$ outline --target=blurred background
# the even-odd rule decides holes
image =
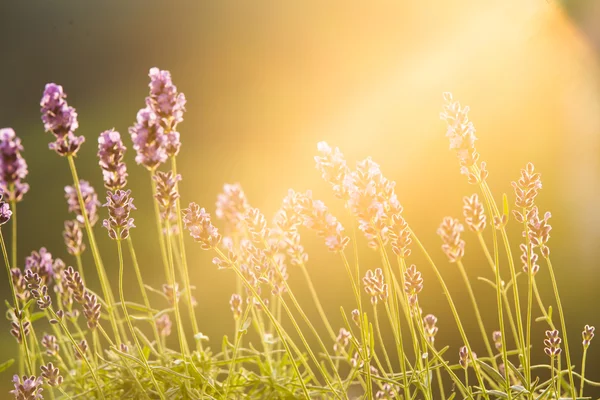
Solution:
[[[477,146],[490,171],[489,181],[498,201],[505,192],[513,203],[511,183],[529,160],[543,173],[544,186],[537,201],[542,209],[552,211],[552,255],[566,312],[574,363],[579,371],[583,325],[600,325],[600,246],[600,67],[600,1],[560,2],[553,0],[387,2],[371,8],[358,2],[206,2],[170,3],[157,1],[28,3],[6,2],[0,3],[0,127],[12,127],[23,140],[31,189],[19,207],[19,260],[43,246],[69,264],[73,263],[62,242],[63,221],[69,218],[62,188],[71,182],[67,162],[46,148],[53,136],[44,133],[39,113],[39,102],[45,82],[61,83],[79,114],[79,133],[88,138],[76,162],[81,177],[93,183],[103,200],[102,180],[96,157],[98,133],[113,127],[122,133],[126,143],[129,180],[136,204],[134,238],[147,284],[157,287],[163,284],[147,171],[135,164],[128,130],[147,94],[149,67],[171,70],[175,84],[187,96],[187,112],[180,128],[183,145],[177,164],[183,177],[181,188],[183,205],[193,200],[213,212],[215,200],[224,183],[241,182],[251,203],[272,218],[288,188],[313,190],[349,228],[342,204],[336,200],[313,166],[317,142],[324,140],[341,149],[351,164],[371,155],[386,175],[397,182],[397,191],[408,221],[437,261],[468,327],[475,351],[484,352],[469,301],[455,266],[447,262],[435,232],[444,215],[462,217],[462,197],[477,191],[460,175],[455,155],[449,151],[444,122],[439,120],[443,91],[452,91],[458,100],[471,106],[471,117],[477,129]],[[213,347],[218,349],[223,334],[232,335],[233,325],[228,302],[235,285],[233,273],[218,270],[209,262],[212,256],[187,240],[200,325]],[[343,266],[310,231],[302,235],[310,257],[308,267],[334,326],[341,326],[339,307],[353,308],[352,294]],[[424,311],[439,316],[439,346],[450,345],[450,358],[462,344],[434,274],[416,250],[411,258],[423,273],[426,287],[420,301]],[[496,330],[495,293],[475,276],[492,277],[474,236],[466,231],[466,267],[473,280],[488,330]],[[98,223],[96,231],[105,264],[116,282],[116,249]],[[0,362],[16,356],[17,347],[4,318],[0,322]],[[291,269],[291,284],[317,325],[321,326],[299,272]],[[600,349],[593,342],[588,359],[590,379],[600,380]],[[358,238],[363,270],[379,266],[379,257]],[[536,323],[533,338],[535,359],[543,362],[543,323]],[[538,278],[546,305],[554,303],[544,264]],[[8,391],[14,367],[0,375],[0,394]],[[514,223],[509,225],[517,255],[521,228]],[[10,298],[5,273],[0,279],[0,298]],[[89,250],[83,256],[90,277],[94,268]],[[139,301],[137,290],[128,290],[127,296]]]

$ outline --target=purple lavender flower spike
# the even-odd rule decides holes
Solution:
[[[13,201],[20,201],[25,193],[29,190],[29,185],[21,181],[28,175],[27,163],[20,153],[23,149],[20,138],[18,138],[12,128],[0,129],[0,190],[8,196],[8,200]]]
[[[9,204],[1,200],[3,196],[1,192],[0,195],[0,225],[2,225],[9,221],[12,215]]]
[[[149,72],[150,81],[149,85],[150,93],[146,100],[146,104],[158,115],[167,136],[167,145],[166,150],[169,156],[174,156],[178,154],[180,147],[180,136],[176,129],[177,125],[183,121],[183,113],[187,110],[185,109],[186,99],[184,93],[178,93],[177,88],[173,83],[170,72],[156,68],[151,68]]]
[[[108,191],[107,194],[107,203],[103,205],[109,208],[109,219],[105,219],[103,222],[103,226],[108,230],[109,237],[114,240],[126,240],[129,236],[129,230],[134,227],[135,227],[133,218],[130,218],[130,211],[136,209],[131,196],[131,190],[118,190],[114,192]]]
[[[86,180],[80,180],[80,186],[85,207],[88,218],[91,225],[94,226],[98,219],[97,207],[101,204],[98,200],[97,195],[93,187]],[[76,219],[81,225],[85,225],[85,220],[81,212],[79,201],[76,188],[73,186],[65,186],[65,198],[67,199],[68,207],[68,211],[76,214]]]
[[[110,190],[122,189],[127,184],[127,175],[126,166],[123,159],[126,148],[123,143],[120,133],[112,129],[101,133],[98,139],[98,150],[99,164],[102,169],[104,182],[105,187]]]
[[[77,136],[73,133],[78,127],[77,114],[74,108],[69,106],[66,100],[66,95],[63,90],[62,86],[49,82],[46,86],[40,103],[43,123],[46,131],[52,133],[56,137],[56,141],[49,144],[49,148],[56,151],[59,155],[64,156],[75,155],[86,138],[82,136]]]
[[[34,273],[37,273],[42,279],[47,284],[54,276],[54,261],[51,253],[47,251],[46,247],[42,247],[39,251],[32,251],[30,256],[26,257],[25,262],[25,271],[30,270]]]
[[[43,391],[42,384],[42,378],[33,376],[28,377],[23,375],[22,380],[18,375],[14,375],[12,380],[14,384],[14,390],[9,392],[14,395],[15,399],[20,400],[34,400],[43,399],[41,392]]]
[[[137,154],[135,159],[137,163],[143,165],[149,170],[153,170],[166,161],[168,156],[166,150],[167,137],[164,132],[164,128],[162,127],[158,116],[149,106],[140,110],[137,115],[137,121],[129,130],[133,143],[133,147]]]

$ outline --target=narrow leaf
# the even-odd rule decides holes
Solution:
[[[15,361],[14,359],[10,359],[5,362],[1,364],[0,365],[0,373],[3,372],[12,366]]]

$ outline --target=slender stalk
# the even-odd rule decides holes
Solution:
[[[569,379],[569,383],[571,391],[571,396],[573,400],[576,400],[576,391],[574,382],[568,341],[565,321],[564,314],[556,280],[551,261],[549,257],[545,257],[550,275],[557,305],[561,327],[563,334],[563,339]]]
[[[140,357],[145,366],[145,367],[149,374],[152,382],[156,389],[161,399],[165,400],[166,398],[160,386],[156,380],[145,356],[134,329],[128,313],[123,290],[123,283],[124,267],[123,254],[121,240],[117,238],[117,245],[119,260],[119,291],[120,299],[125,319]],[[120,232],[117,232],[117,236],[120,237]]]
[[[533,279],[533,289],[535,297],[539,307],[549,326],[552,330],[555,330],[556,328],[552,320],[548,314],[540,296],[535,279]]]
[[[324,311],[318,296],[305,264],[301,262],[300,267],[301,271],[302,270],[310,292],[319,314],[332,340],[334,341],[336,340],[336,336],[332,328]]]
[[[183,236],[183,226],[180,196],[176,200],[177,223],[179,231],[178,240],[179,238],[179,248],[183,269],[183,276],[187,299],[188,301],[188,308],[193,331],[194,335],[199,332],[198,324],[194,309],[189,275],[189,271]],[[172,155],[171,162],[173,175],[176,176],[177,174],[176,157]],[[203,349],[202,341],[197,341],[197,345],[200,351]],[[175,190],[178,191],[178,184],[176,180],[175,185]]]
[[[461,260],[457,261],[457,265],[467,289],[473,308],[475,312],[478,325],[483,338],[485,347],[492,362],[495,368],[497,369],[497,364],[488,337],[479,308],[477,304],[477,301],[475,296],[467,274]]]
[[[119,345],[121,343],[121,339],[117,325],[117,321],[114,308],[114,298],[97,246],[94,233],[91,225],[89,219],[81,191],[80,183],[74,160],[73,155],[69,155],[67,158],[76,190],[80,207],[81,214],[84,218],[85,226],[94,260],[96,265],[98,275],[105,300],[108,306],[108,313],[111,325],[116,339]]]
[[[410,363],[407,362],[406,357],[404,351],[402,338],[401,327],[397,327],[401,329],[394,335],[398,351],[399,362],[403,380],[403,389],[406,399],[410,399],[411,397],[410,387],[407,375],[406,363],[408,363],[410,370]],[[385,302],[385,306],[387,315],[390,321],[393,319],[390,308],[388,302]],[[392,325],[392,330],[396,329]]]
[[[244,276],[235,263],[232,263],[232,268],[236,274],[252,294],[254,298],[260,305],[271,321],[281,340],[290,359],[294,358],[285,336],[282,328],[275,319],[274,317],[256,290]],[[310,395],[298,367],[297,363],[291,363],[298,378],[301,387],[306,399],[310,400]],[[231,260],[217,247],[213,247],[214,251],[224,260],[226,260],[231,263]]]
[[[156,183],[154,179],[155,171],[152,171],[150,177],[151,184],[152,190],[152,194],[157,231],[159,242],[159,246],[164,269],[165,277],[166,281],[169,282],[171,276],[167,254],[160,213],[159,205],[156,199],[157,192]]]
[[[497,306],[502,347],[501,352],[504,365],[508,365],[508,361],[506,335],[503,312],[503,283],[500,274],[498,240],[495,226],[493,226],[494,222],[494,214],[492,209],[493,199],[489,199],[483,186],[481,183],[480,187],[487,205],[488,212],[490,217],[494,249],[494,257],[493,268],[495,273]],[[512,399],[512,394],[509,384],[510,380],[509,373],[510,368],[505,368],[505,373],[506,389],[509,400]],[[521,348],[520,336],[515,333],[515,342],[517,349]],[[506,301],[506,307],[510,309],[510,305]],[[487,250],[487,246],[483,248]]]
[[[553,386],[555,394],[555,398],[558,399],[559,399],[559,389],[558,382],[555,382],[556,380],[555,376],[554,359],[556,357],[552,356],[551,359],[551,385]]]
[[[238,326],[239,324],[236,319],[236,338],[232,355],[230,362],[229,368],[229,372],[227,376],[225,384],[224,383],[225,391],[224,398],[227,399],[228,397],[230,386],[230,382],[233,375],[233,370],[235,366],[237,355],[238,349],[242,339],[243,333],[239,331]],[[242,324],[247,320],[249,312],[252,306],[254,306],[250,302],[246,307],[243,315],[241,319]]]
[[[12,266],[16,268],[18,264],[17,261],[18,257],[17,250],[17,225],[18,227],[17,220],[17,203],[14,198],[11,202],[11,209],[12,213],[11,220],[12,236],[11,241],[12,251],[11,249],[12,261]],[[14,183],[10,183],[9,192],[14,192]]]
[[[375,326],[379,342],[380,342],[380,346],[384,355],[385,360],[391,374],[392,372],[393,374],[393,368],[390,361],[383,339],[381,332],[378,315],[377,308],[375,304],[374,303],[373,308],[375,322]]]
[[[442,287],[442,288],[452,312],[454,318],[465,346],[466,346],[471,360],[475,359],[473,353],[456,308],[446,284],[437,267],[427,251],[414,232],[410,230],[411,235],[413,239],[421,249],[433,269],[436,276]],[[478,368],[474,368],[475,374],[477,378],[479,385],[482,389],[484,398],[489,399],[481,374]],[[499,308],[500,315],[502,313],[500,306]],[[506,390],[510,393],[509,386]],[[512,397],[509,393],[509,399]],[[501,306],[501,303],[498,304]]]
[[[504,307],[506,311],[511,329],[516,345],[518,346],[518,335],[515,323],[510,305],[505,291],[501,289],[501,295],[504,303]],[[481,246],[484,252],[493,273],[495,274],[496,270],[495,266],[494,261],[491,256],[482,234],[478,233],[477,235]]]
[[[166,237],[167,241],[166,245],[168,264],[170,272],[170,284],[172,285],[173,295],[173,304],[174,306],[177,331],[180,347],[181,354],[185,361],[188,351],[187,343],[184,334],[184,333],[178,301],[178,294],[176,288],[176,282],[175,269],[173,263],[173,257],[171,243],[170,225],[168,219],[166,222],[167,232]],[[186,371],[187,373],[187,363],[185,363]]]
[[[442,379],[441,370],[440,368],[436,368],[436,378],[437,378],[440,395],[440,397],[442,400],[446,400],[446,398],[443,381]],[[433,349],[433,344],[432,347]]]
[[[35,374],[32,361],[27,342],[27,338],[24,331],[22,322],[24,316],[20,309],[19,301],[17,297],[15,288],[13,283],[10,263],[8,257],[6,246],[3,235],[0,228],[0,243],[8,276],[8,280],[12,295],[15,309],[15,317],[17,318],[19,326],[22,347],[30,374]]]
[[[87,356],[81,349],[79,345],[75,340],[69,331],[60,317],[58,317],[51,306],[47,308],[54,319],[57,320],[59,325],[72,344],[74,348],[80,357],[87,366],[92,377],[97,387],[99,394],[102,399],[105,399],[104,393],[103,393],[99,379]]]
[[[589,346],[584,344],[583,348],[583,352],[581,366],[581,377],[579,397],[583,397],[585,380],[585,375],[586,361],[588,348]]]
[[[523,357],[526,370],[529,369],[530,361],[525,350],[525,338],[523,326],[517,280],[515,267],[507,233],[505,227],[501,225],[500,228],[501,235],[507,256],[508,260],[509,269],[513,283],[512,289],[515,306],[516,321],[520,340],[518,346]],[[489,187],[485,181],[478,182],[479,183],[491,213],[500,218],[500,213]],[[527,382],[527,389],[530,389],[531,382]],[[493,216],[490,221],[494,221]]]
[[[133,244],[131,234],[127,240],[130,253],[136,276],[145,307],[149,309],[148,314],[151,319],[151,323],[153,332],[158,349],[158,351],[162,356],[163,352],[162,343],[158,331],[154,317],[152,313],[150,303],[147,294],[138,262],[135,250]]]

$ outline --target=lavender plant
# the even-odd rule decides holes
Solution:
[[[0,199],[0,243],[11,291],[7,313],[19,352],[18,374],[13,377],[14,388],[7,395],[19,400],[54,398],[231,399],[254,398],[277,399],[499,399],[583,399],[587,388],[600,385],[585,376],[586,360],[595,329],[587,324],[582,332],[583,356],[580,364],[571,358],[566,321],[550,257],[550,212],[542,215],[536,201],[542,186],[541,176],[529,162],[513,185],[515,197],[513,220],[522,225],[523,235],[518,239],[522,272],[518,272],[506,227],[512,221],[507,195],[499,206],[489,186],[487,166],[476,149],[475,125],[468,118],[468,110],[446,93],[441,118],[446,122],[450,148],[456,151],[461,173],[481,192],[463,197],[463,221],[450,216],[443,219],[437,231],[449,263],[457,266],[470,299],[484,347],[475,349],[475,340],[466,333],[467,318],[459,313],[441,270],[404,217],[395,182],[388,179],[370,157],[351,167],[340,150],[322,142],[317,145],[316,167],[354,222],[348,232],[331,210],[310,191],[298,192],[290,189],[271,222],[249,202],[240,184],[225,184],[216,201],[217,228],[208,209],[192,202],[182,210],[176,159],[181,146],[179,125],[183,120],[186,98],[175,86],[168,71],[151,68],[148,98],[129,131],[137,163],[148,170],[152,188],[157,237],[165,279],[161,290],[146,285],[136,257],[133,193],[127,186],[126,147],[119,132],[112,129],[99,133],[97,156],[108,197],[101,208],[95,189],[78,175],[74,157],[85,141],[74,133],[79,126],[75,109],[68,105],[62,86],[47,84],[40,102],[44,129],[55,137],[48,147],[67,159],[73,180],[64,188],[68,209],[75,217],[65,222],[63,235],[67,252],[73,259],[65,263],[43,248],[27,257],[22,270],[17,259],[17,204],[27,192],[27,165],[21,154],[24,148],[12,128],[0,129],[0,188],[8,202]],[[199,329],[195,307],[202,294],[193,295],[186,249],[186,232],[200,248],[213,254],[213,264],[236,279],[236,292],[224,294],[222,301],[229,301],[234,329],[225,337],[220,350]],[[341,307],[343,326],[333,326],[310,276],[309,256],[301,241],[305,231],[312,231],[344,266],[355,300],[351,310]],[[430,267],[442,288],[462,343],[458,348],[442,347],[437,317],[419,305],[430,289],[420,271]],[[491,268],[491,278],[479,277],[495,289],[496,309],[482,312],[472,287],[474,280],[463,260],[466,251],[482,251]],[[100,215],[105,214],[102,225],[116,245],[119,260],[118,302],[105,270],[95,236]],[[535,277],[549,273],[559,320],[542,300]],[[126,300],[123,279],[126,267],[134,270],[143,305]],[[365,241],[380,257],[380,265],[363,265],[357,253],[357,241]],[[287,279],[300,270],[312,298],[299,300]],[[304,310],[314,305],[326,331],[320,332]],[[149,302],[148,290],[165,296],[167,309]],[[10,222],[12,230],[11,259],[1,229]],[[93,254],[95,272],[83,265],[81,255],[88,248]],[[546,338],[533,335],[533,320],[547,325]],[[84,277],[99,280],[102,293],[91,292]],[[412,252],[421,252],[428,264],[414,265]],[[482,314],[495,316],[493,330],[486,329]],[[47,319],[52,333],[37,331],[41,319]],[[252,345],[246,335],[251,330],[257,332],[260,345]],[[165,338],[176,334],[178,347],[170,349]],[[519,285],[527,286],[527,301],[522,303]],[[190,320],[193,336],[186,335],[183,320]],[[546,354],[546,363],[533,364],[540,354]],[[391,338],[384,337],[383,322],[391,329]],[[491,229],[491,244],[482,233]],[[540,257],[547,263],[545,270],[538,264]]]

